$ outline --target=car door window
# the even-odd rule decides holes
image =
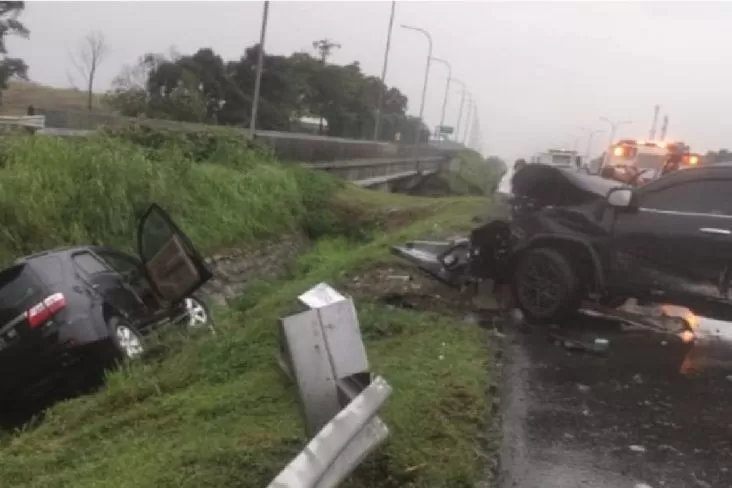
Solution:
[[[141,219],[138,228],[138,250],[148,277],[160,296],[172,302],[181,300],[190,294],[212,277],[203,259],[188,238],[180,231],[167,214],[159,206],[152,204]]]
[[[95,256],[87,252],[74,254],[73,259],[74,263],[86,274],[89,276],[93,276],[102,273],[111,271],[105,264]]]
[[[134,257],[120,252],[106,251],[101,251],[97,253],[116,271],[121,274],[128,275],[134,275],[139,273],[141,263]]]
[[[641,208],[656,210],[682,212],[723,215],[732,216],[732,180],[718,179],[714,180],[705,180],[686,182],[647,193],[642,195],[639,202]]]

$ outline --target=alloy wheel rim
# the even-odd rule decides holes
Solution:
[[[193,328],[203,326],[208,324],[208,314],[202,303],[195,299],[191,298],[185,298],[185,308],[188,315],[188,326]]]
[[[142,341],[136,332],[135,332],[129,327],[125,325],[119,325],[116,329],[116,334],[120,347],[126,356],[130,359],[140,355],[143,351]]]

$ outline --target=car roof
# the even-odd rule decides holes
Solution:
[[[23,256],[16,258],[13,264],[25,263],[43,257],[62,254],[66,255],[78,251],[98,249],[98,246],[91,246],[87,245],[85,246],[68,246],[55,248]]]

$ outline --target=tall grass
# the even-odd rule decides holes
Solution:
[[[268,236],[300,227],[328,227],[321,223],[330,220],[323,210],[339,183],[326,174],[309,172],[305,176],[299,168],[278,164],[261,151],[232,143],[214,144],[204,153],[199,147],[179,143],[175,140],[151,147],[117,137],[102,135],[83,139],[41,137],[23,137],[6,139],[0,152],[0,261],[5,262],[15,256],[63,245],[87,243],[104,243],[127,249],[133,245],[138,215],[152,202],[162,205],[198,245],[207,250]]]

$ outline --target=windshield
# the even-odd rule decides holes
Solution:
[[[556,155],[552,155],[552,164],[557,165],[572,165],[572,155],[566,154],[554,154]]]
[[[664,165],[666,161],[666,154],[644,154],[639,152],[635,161],[635,166],[639,168],[646,169],[660,170]]]

